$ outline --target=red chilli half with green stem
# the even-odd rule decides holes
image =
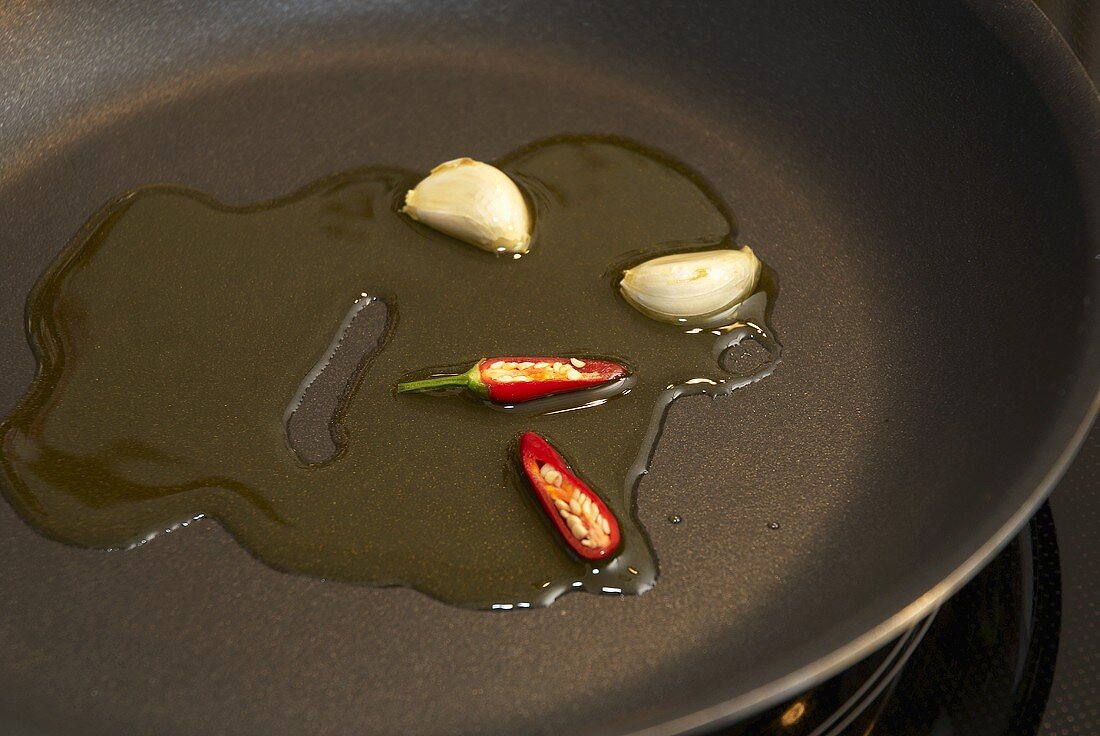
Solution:
[[[480,360],[464,373],[398,383],[397,393],[436,391],[449,388],[461,388],[479,397],[500,403],[517,403],[592,387],[621,379],[629,375],[629,370],[622,364],[613,361],[572,357],[495,357]]]
[[[581,558],[593,561],[605,559],[616,551],[620,543],[620,531],[615,517],[601,498],[586,484],[575,475],[560,455],[544,438],[533,432],[525,432],[519,440],[519,450],[522,467],[529,484],[540,504],[569,548]]]

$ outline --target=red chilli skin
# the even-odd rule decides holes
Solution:
[[[494,380],[489,374],[490,366],[498,361],[520,363],[560,363],[573,368],[569,358],[555,357],[496,357],[482,360],[478,365],[482,381],[487,388],[489,400],[500,403],[516,403],[596,386],[620,379],[628,375],[628,370],[621,364],[606,360],[586,359],[582,367],[574,368],[583,375],[581,379],[570,380],[564,377],[539,378],[526,382],[514,382],[504,383]]]
[[[572,472],[561,456],[544,438],[533,432],[526,432],[520,437],[519,448],[522,467],[530,486],[543,509],[553,523],[562,539],[575,554],[587,560],[596,561],[608,558],[618,549],[621,537],[619,527],[614,516],[603,500]],[[559,499],[567,504],[572,497],[575,489],[598,510],[599,516],[608,521],[608,532],[603,532],[602,527],[596,528],[583,514],[574,516],[578,523],[583,523],[588,531],[590,541],[601,540],[594,546],[586,546],[573,533],[555,502]],[[555,485],[546,479],[542,468],[545,464],[561,475],[560,485]]]
[[[460,388],[475,396],[502,404],[514,404],[563,393],[577,391],[621,379],[629,375],[629,370],[622,364],[606,360],[559,357],[494,357],[480,360],[464,373],[444,375],[397,383],[396,393],[418,393]]]

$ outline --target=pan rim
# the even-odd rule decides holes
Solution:
[[[947,576],[887,619],[828,654],[760,687],[660,723],[625,732],[624,736],[683,736],[704,732],[742,720],[818,684],[868,656],[921,623],[967,583],[1023,529],[1056,487],[1076,456],[1100,414],[1100,356],[1094,355],[1079,377],[1077,391],[1066,399],[1080,398],[1083,413],[1062,417],[1063,426],[1053,431],[1048,441],[1062,447],[1025,501],[994,534]],[[962,0],[1022,65],[1060,126],[1087,203],[1100,203],[1100,174],[1081,174],[1100,171],[1100,139],[1088,131],[1100,130],[1100,94],[1070,47],[1039,8],[1026,0],[1001,3],[990,0]],[[1091,225],[1090,240],[1100,245],[1100,206]]]

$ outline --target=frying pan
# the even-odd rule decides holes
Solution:
[[[1039,12],[1025,2],[708,3],[460,2],[190,3],[142,2],[14,4],[0,13],[0,411],[13,407],[34,374],[22,324],[23,300],[32,283],[85,218],[116,193],[142,183],[179,182],[235,204],[281,195],[333,171],[373,163],[419,168],[462,154],[489,160],[532,140],[563,133],[614,133],[657,147],[698,169],[739,217],[739,238],[763,253],[781,280],[775,323],[786,357],[774,375],[724,401],[691,398],[675,404],[637,505],[663,566],[658,586],[641,597],[567,596],[547,609],[499,614],[451,608],[410,590],[365,588],[279,574],[249,557],[215,522],[198,523],[125,554],[76,549],[43,539],[0,507],[0,718],[23,733],[447,733],[677,733],[746,715],[828,675],[905,631],[972,575],[1028,518],[1067,464],[1097,408],[1100,275],[1100,105],[1084,75]]]

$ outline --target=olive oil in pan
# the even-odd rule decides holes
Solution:
[[[356,583],[409,586],[456,605],[487,608],[542,607],[567,590],[635,594],[649,589],[657,578],[656,557],[635,515],[635,493],[670,401],[690,392],[726,393],[771,371],[779,351],[766,321],[775,281],[766,270],[759,293],[721,325],[680,325],[656,323],[627,304],[615,287],[622,268],[676,249],[731,246],[731,218],[696,178],[665,158],[616,139],[559,138],[533,145],[497,163],[524,189],[535,215],[529,254],[495,256],[431,230],[398,212],[405,192],[420,178],[413,172],[371,168],[336,175],[284,199],[247,208],[229,208],[193,191],[153,186],[123,195],[94,217],[39,282],[29,298],[29,334],[41,366],[31,390],[2,426],[4,491],[25,520],[52,538],[87,547],[120,548],[199,515],[216,519],[258,558],[277,569]],[[462,396],[396,395],[394,385],[410,373],[496,355],[598,355],[619,358],[634,370],[627,392],[551,402],[541,411],[499,411]],[[622,542],[613,558],[590,564],[569,552],[536,502],[517,465],[515,438],[528,429],[549,439],[586,483],[603,497],[621,527]],[[761,367],[731,373],[727,353],[750,337],[769,351]]]

